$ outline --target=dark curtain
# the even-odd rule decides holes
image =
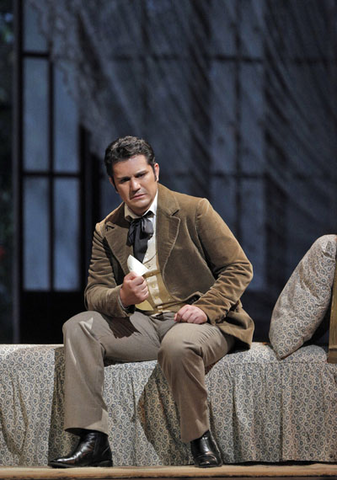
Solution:
[[[62,68],[68,86],[78,105],[82,124],[91,133],[91,149],[101,160],[106,145],[116,137],[128,134],[143,136],[152,144],[161,167],[161,180],[169,187],[195,195],[208,197],[235,233],[255,268],[255,277],[245,296],[245,306],[259,323],[262,332],[267,330],[273,304],[294,267],[314,240],[321,235],[336,232],[337,169],[336,162],[336,24],[337,4],[335,0],[100,0],[93,2],[76,0],[29,0],[40,13],[41,28],[50,42],[52,58]]]

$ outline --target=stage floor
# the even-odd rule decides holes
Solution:
[[[292,480],[308,477],[312,479],[324,477],[329,477],[329,480],[337,479],[337,464],[315,464],[261,464],[227,465],[221,467],[209,469],[199,469],[192,466],[172,467],[128,467],[94,468],[56,469],[41,467],[0,467],[0,480],[48,480],[61,479],[68,480],[77,479],[86,480],[140,478],[144,480],[147,479],[166,480],[176,478],[196,478],[200,480],[208,478],[212,478],[213,480],[233,477],[237,480],[247,478],[263,478],[267,477],[280,479],[285,478],[292,477]]]

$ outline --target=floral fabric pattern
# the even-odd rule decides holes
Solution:
[[[269,334],[270,341],[279,359],[286,357],[295,351],[311,338],[323,319],[328,309],[331,298],[331,293],[335,272],[337,239],[336,235],[325,235],[316,240],[297,266],[280,295],[273,309]]]
[[[305,346],[284,360],[278,360],[272,348],[266,344],[254,343],[250,351],[237,351],[226,356],[210,369],[206,377],[208,391],[211,428],[218,443],[225,463],[298,461],[337,462],[337,366],[326,362],[327,354],[324,348],[317,346]],[[63,394],[64,366],[63,345],[1,345],[0,350],[0,466],[45,466],[50,458],[68,453],[77,439],[63,431]],[[105,370],[105,396],[111,424],[110,441],[115,466],[184,465],[192,463],[189,446],[180,441],[179,416],[165,379],[156,361],[109,365]]]

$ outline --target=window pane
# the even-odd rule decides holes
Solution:
[[[193,100],[189,79],[191,64],[181,60],[148,60],[148,73],[151,80],[151,88],[148,92],[148,99],[149,105],[145,120],[146,124],[147,137],[157,139],[157,131],[170,132],[170,134],[161,136],[167,138],[153,143],[156,155],[160,162],[163,175],[169,175],[174,171],[176,177],[188,174],[184,183],[187,190],[191,171],[195,166],[191,154],[191,129],[186,126],[191,114],[191,104]],[[168,87],[163,84],[163,75],[170,80]],[[171,183],[170,187],[174,189],[179,188]],[[170,75],[174,70],[178,75]],[[130,94],[132,89],[130,84],[129,90]],[[174,142],[168,139],[174,137]],[[156,115],[149,114],[156,111]]]
[[[212,53],[215,55],[223,55],[234,56],[236,52],[235,29],[233,28],[237,23],[236,2],[232,0],[222,1],[224,0],[213,0],[211,3],[212,12],[211,19],[211,36],[212,44],[211,42]]]
[[[64,83],[62,72],[56,69],[55,78],[55,156],[54,163],[56,171],[74,172],[78,172],[79,168],[78,149],[78,122],[76,106],[74,100],[69,94]]]
[[[266,261],[265,254],[266,248],[265,207],[265,188],[263,179],[248,179],[241,182],[241,198],[245,200],[241,204],[242,208],[241,223],[241,232],[242,234],[241,243],[246,254],[254,267],[254,277],[252,282],[249,286],[250,290],[264,290],[266,287]]]
[[[46,60],[40,59],[26,59],[24,63],[24,164],[25,170],[47,170],[48,166],[48,141],[49,143],[48,129],[48,64]]]
[[[54,192],[55,224],[55,234],[54,239],[55,243],[54,258],[55,263],[54,270],[54,285],[56,290],[78,290],[80,286],[79,261],[79,184],[77,179],[55,179]]]
[[[50,288],[49,279],[49,212],[48,187],[48,180],[44,179],[27,178],[24,184],[24,234],[23,238],[24,262],[24,288],[27,290],[47,290]]]
[[[265,125],[264,118],[265,113],[264,92],[265,73],[263,67],[258,64],[243,64],[240,69],[240,76],[242,99],[240,103],[241,115],[241,146],[242,158],[241,167],[243,172],[249,174],[256,174],[263,175],[265,168],[265,145],[264,147],[265,133],[264,129]]]
[[[236,152],[236,130],[235,132],[236,118],[235,83],[235,66],[234,62],[228,61],[213,61],[211,65],[211,75],[210,80],[211,84],[210,97],[210,111],[212,123],[211,140],[212,167],[213,171],[226,174],[236,174],[236,168],[235,158]]]
[[[47,42],[44,36],[40,32],[38,15],[35,9],[31,6],[27,0],[24,3],[24,49],[31,51],[43,52],[47,51]]]
[[[193,13],[193,3],[189,0],[179,0],[179,2],[172,2],[172,0],[147,0],[147,33],[151,50],[157,55],[188,55],[190,47],[189,37],[187,33],[191,27],[191,20]],[[209,10],[209,6],[205,5],[205,9]],[[170,32],[169,39],[167,34],[168,30]]]
[[[234,234],[237,234],[236,229],[236,222],[238,214],[236,195],[237,195],[237,181],[234,177],[223,175],[214,175],[212,178],[211,190],[212,194],[211,201],[213,207],[217,211]]]

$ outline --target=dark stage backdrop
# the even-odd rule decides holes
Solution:
[[[243,298],[244,306],[257,322],[255,340],[267,340],[270,315],[276,299],[295,266],[316,238],[336,231],[337,174],[336,161],[336,32],[337,2],[333,0],[99,0],[92,2],[69,0],[29,0],[17,3],[21,26],[26,26],[19,49],[18,96],[24,88],[28,99],[34,91],[43,92],[43,73],[36,73],[41,61],[46,60],[49,76],[57,71],[50,86],[48,104],[62,120],[59,127],[43,128],[52,115],[46,111],[40,127],[35,126],[40,114],[36,99],[22,100],[18,107],[25,121],[16,125],[17,142],[25,139],[23,150],[17,151],[17,174],[18,218],[26,227],[17,247],[18,338],[24,341],[60,339],[60,328],[67,315],[83,308],[80,289],[84,286],[93,224],[117,205],[118,201],[103,174],[101,164],[106,145],[116,137],[130,134],[144,137],[152,144],[161,167],[161,181],[172,189],[208,198],[236,235],[254,266],[255,277]],[[69,148],[69,142],[62,142],[56,153],[47,149],[75,126],[81,126],[78,136],[79,149]],[[63,103],[52,94],[60,82],[65,86],[69,100]],[[29,33],[34,40],[42,32],[45,44],[40,52],[34,43],[25,47]],[[47,168],[40,165],[39,147],[43,144],[51,157]],[[72,225],[74,244],[62,238],[64,225]],[[42,305],[40,335],[32,326],[37,324],[35,305]],[[49,240],[45,251],[37,246],[42,234]],[[38,240],[35,235],[34,218],[42,219]],[[52,206],[44,210],[43,194]],[[47,263],[49,267],[44,284],[43,268]],[[55,222],[47,219],[59,212]],[[64,271],[70,280],[64,284]],[[42,250],[46,256],[40,261]]]

